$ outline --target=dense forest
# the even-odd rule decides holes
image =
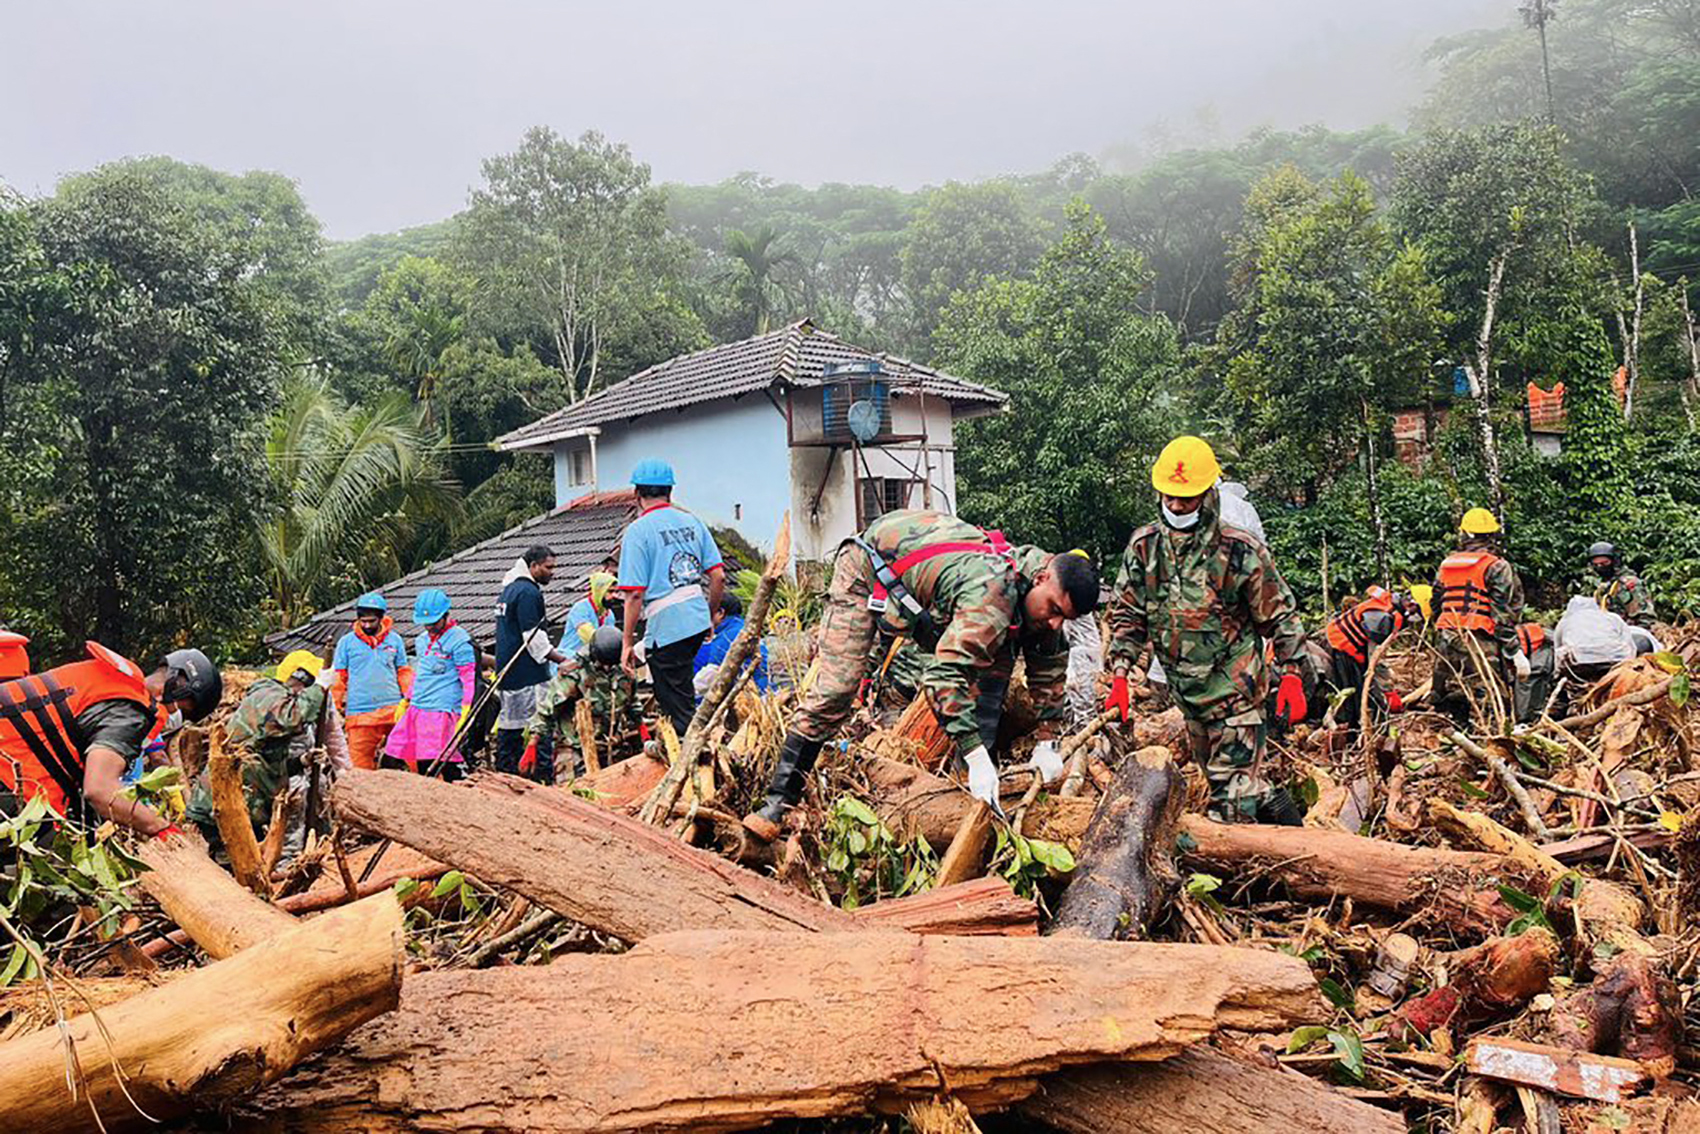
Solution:
[[[1171,148],[1108,161],[1070,154],[1045,172],[907,191],[847,183],[805,188],[747,174],[709,186],[657,184],[639,155],[593,131],[572,140],[539,126],[487,161],[463,212],[436,224],[332,245],[286,174],[226,173],[161,157],[119,161],[64,180],[50,196],[0,198],[0,620],[30,633],[49,658],[92,636],[138,651],[189,640],[230,658],[258,656],[261,634],[535,514],[552,500],[545,461],[490,451],[490,438],[675,354],[807,317],[855,342],[917,358],[1009,391],[1014,411],[963,429],[958,458],[963,514],[1035,542],[1109,556],[1154,509],[1146,469],[1160,443],[1181,429],[1208,435],[1260,501],[1276,557],[1310,609],[1354,586],[1428,575],[1468,503],[1503,509],[1513,558],[1546,606],[1583,574],[1582,548],[1598,537],[1618,541],[1670,611],[1700,611],[1700,357],[1693,314],[1700,270],[1700,7],[1687,0],[1568,0],[1549,28],[1551,4],[1431,46],[1432,90],[1407,130],[1258,132],[1226,148]],[[1561,456],[1539,456],[1525,437],[1526,386],[1561,382],[1570,414]],[[1416,408],[1443,426],[1420,470],[1392,460],[1394,414]]]

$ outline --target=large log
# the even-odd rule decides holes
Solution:
[[[479,774],[463,785],[405,773],[353,770],[340,776],[332,793],[332,805],[346,822],[405,844],[491,884],[507,887],[566,917],[632,942],[670,930],[706,928],[855,932],[859,925],[851,916],[626,815],[578,798],[568,791],[509,776]]]
[[[1175,828],[1185,797],[1184,781],[1166,748],[1146,748],[1124,757],[1111,790],[1103,797],[1082,840],[1078,864],[1061,899],[1051,932],[1077,933],[1094,939],[1141,938],[1179,879],[1169,859]]]
[[[1091,1067],[1062,1071],[1045,1079],[1042,1090],[1021,1104],[1021,1112],[1067,1134],[1291,1134],[1404,1134],[1407,1125],[1398,1114],[1358,1101],[1294,1071],[1250,1065],[1197,1045],[1170,1060],[1148,1065]]]
[[[143,844],[139,856],[150,869],[141,876],[141,887],[159,902],[165,913],[206,953],[216,959],[225,958],[297,925],[295,918],[253,893],[210,859],[199,837],[184,835],[165,840],[151,839]]]
[[[932,889],[908,897],[883,901],[856,909],[854,918],[867,927],[899,929],[922,934],[1034,936],[1038,931],[1039,910],[1034,901],[1016,895],[1008,882],[998,877],[986,876],[963,883]]]
[[[960,938],[871,933],[849,938],[707,931],[654,937],[623,956],[569,956],[547,967],[425,973],[409,978],[400,1010],[255,1101],[276,1130],[347,1132],[454,1131],[726,1131],[788,1117],[823,1117],[876,1110],[891,1113],[948,1088],[972,1108],[1007,1104],[1031,1092],[1039,1074],[1082,1062],[1165,1059],[1218,1028],[1281,1029],[1325,1015],[1307,965],[1275,952],[1201,946],[1107,943],[1058,938]]]
[[[393,898],[382,894],[283,933],[161,987],[99,1010],[98,1016],[77,1016],[62,1029],[50,1028],[0,1045],[0,1130],[50,1134],[93,1129],[97,1111],[107,1130],[144,1129],[194,1109],[213,1109],[251,1096],[256,1089],[279,1078],[304,1057],[333,1043],[359,1025],[395,1007],[400,990],[404,948],[401,910]],[[66,1087],[65,1035],[73,1042],[82,1080],[81,1096],[74,1100]]]
[[[932,774],[915,765],[878,757],[865,759],[860,766],[872,790],[870,804],[899,839],[922,838],[941,853],[948,847],[974,800],[960,784]],[[1045,795],[1035,800],[1024,813],[1023,830],[1024,835],[1077,846],[1096,806],[1096,800]],[[1006,808],[1023,794],[1027,784],[1014,782],[1002,792]]]

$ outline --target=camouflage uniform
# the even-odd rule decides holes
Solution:
[[[642,719],[636,682],[618,665],[606,665],[593,661],[582,652],[561,665],[539,695],[536,711],[524,732],[527,742],[549,728],[557,747],[563,740],[577,750],[579,745],[574,713],[579,698],[588,699],[600,729],[610,721],[619,721],[621,733],[640,724]]]
[[[1033,577],[1052,557],[1038,548],[1024,547],[1013,550],[1014,565],[1002,555],[968,551],[945,552],[920,561],[900,576],[903,584],[929,614],[938,641],[918,643],[931,651],[917,676],[916,687],[925,692],[943,728],[964,755],[981,744],[977,702],[980,683],[1001,680],[1006,686],[1019,648],[1026,662],[1029,688],[1042,721],[1060,721],[1064,710],[1067,652],[1061,633],[1026,639],[1019,636],[1024,601]],[[865,549],[846,541],[837,554],[820,635],[819,670],[793,721],[793,731],[811,741],[827,741],[847,718],[862,680],[880,664],[870,661],[881,632],[911,634],[916,631],[894,601],[882,615],[868,608],[875,576]],[[925,546],[944,542],[986,544],[986,533],[962,520],[929,511],[901,510],[882,515],[861,537],[891,563]]]
[[[1214,807],[1228,817],[1254,817],[1259,800],[1272,790],[1258,773],[1267,741],[1263,702],[1268,682],[1262,638],[1271,639],[1275,666],[1298,673],[1304,636],[1291,592],[1265,547],[1247,532],[1221,523],[1217,489],[1206,492],[1197,526],[1188,530],[1171,530],[1159,521],[1134,532],[1127,547],[1109,611],[1109,669],[1124,674],[1145,672],[1154,648],[1162,661],[1173,696],[1184,715],[1193,752],[1211,784]]]
[[[303,758],[315,746],[317,727],[326,711],[327,691],[314,684],[298,691],[271,677],[263,677],[250,686],[226,726],[227,743],[246,749],[250,756],[242,762],[244,793],[256,834],[269,824],[275,794],[292,777],[304,774]],[[185,813],[212,838],[216,828],[210,794],[203,771]]]
[[[1604,582],[1598,589],[1595,596],[1602,608],[1621,617],[1630,624],[1651,631],[1656,616],[1649,588],[1634,574],[1620,567],[1613,578]]]
[[[1510,696],[1515,680],[1512,658],[1522,649],[1516,629],[1523,620],[1525,603],[1522,585],[1514,567],[1497,551],[1497,539],[1465,537],[1460,546],[1463,551],[1490,551],[1500,558],[1487,568],[1484,580],[1495,626],[1494,632],[1439,629],[1438,657],[1432,673],[1432,701],[1437,711],[1448,713],[1461,723],[1468,722],[1472,703],[1466,690],[1479,684],[1479,673],[1465,638],[1473,638],[1483,654],[1502,698]],[[1433,604],[1438,617],[1443,610],[1444,589],[1437,571]]]

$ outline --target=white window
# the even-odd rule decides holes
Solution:
[[[591,461],[588,448],[573,448],[567,452],[568,472],[568,483],[572,485],[581,485],[588,484],[591,479]]]

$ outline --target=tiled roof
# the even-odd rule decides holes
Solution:
[[[412,605],[421,590],[439,586],[450,595],[455,619],[481,644],[488,648],[493,644],[495,606],[503,578],[528,546],[545,543],[556,555],[558,570],[544,592],[553,627],[559,629],[571,604],[581,597],[589,574],[609,555],[616,552],[623,529],[637,513],[636,496],[628,490],[584,497],[379,588],[398,628],[410,642],[416,631],[411,622]],[[317,614],[302,625],[267,636],[267,645],[281,653],[300,647],[320,651],[349,629],[354,611],[352,600]]]
[[[860,348],[821,330],[805,319],[771,333],[673,358],[632,376],[579,403],[564,408],[495,440],[495,447],[506,450],[540,447],[582,428],[722,398],[734,397],[782,385],[805,387],[818,385],[827,364],[873,358],[881,361],[899,397],[913,388],[951,401],[1001,405],[1008,397],[999,391],[900,358]]]

